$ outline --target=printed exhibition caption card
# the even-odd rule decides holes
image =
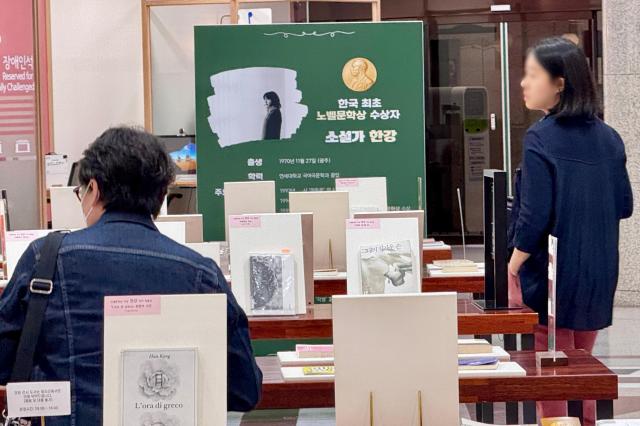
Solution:
[[[195,426],[197,422],[197,349],[191,348],[184,349],[150,350],[126,350],[122,352],[122,426]]]

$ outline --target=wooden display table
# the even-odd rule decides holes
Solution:
[[[423,292],[455,291],[459,293],[484,293],[484,277],[464,276],[449,276],[447,277],[427,277],[423,278]]]
[[[593,357],[582,350],[571,350],[566,352],[570,360],[570,366],[540,370],[535,366],[535,352],[511,352],[512,361],[518,362],[528,373],[525,377],[506,378],[460,379],[460,403],[562,400],[576,401],[593,400],[598,401],[598,419],[613,418],[613,400],[618,398],[618,376]],[[326,382],[284,383],[280,370],[280,366],[276,357],[258,357],[257,361],[264,375],[262,390],[262,399],[258,409],[286,409],[335,407],[334,384]],[[4,388],[0,386],[0,412],[4,409]]]
[[[511,352],[512,360],[520,364],[527,372],[526,377],[502,378],[472,378],[460,380],[460,403],[562,400],[575,401],[594,400],[598,401],[598,418],[613,418],[613,400],[618,398],[618,377],[594,357],[581,350],[566,351],[570,361],[570,366],[540,370],[536,369],[535,352]],[[282,377],[279,363],[276,357],[258,357],[257,362],[264,374],[262,400],[258,408],[264,409],[289,408],[311,408],[334,407],[334,383],[327,382],[285,383]]]
[[[332,325],[331,304],[317,304],[310,308],[306,315],[267,317],[249,317],[249,326],[252,339],[321,339],[332,338]],[[463,335],[520,334],[533,334],[535,326],[538,322],[538,314],[527,308],[501,311],[484,311],[468,300],[458,300],[458,334]]]
[[[442,292],[451,291],[461,293],[484,293],[484,277],[424,277],[422,281],[422,292]],[[317,277],[314,282],[314,297],[327,297],[347,294],[347,283],[346,278],[340,277],[334,278],[327,277],[319,279]]]
[[[443,245],[442,247],[436,246],[423,248],[423,264],[428,264],[433,263],[434,260],[447,260],[452,259],[452,251],[451,247],[447,245]]]

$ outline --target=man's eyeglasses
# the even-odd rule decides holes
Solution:
[[[82,202],[82,197],[81,199],[80,193],[82,186],[76,186],[73,190],[73,191],[76,196],[78,200],[78,201]]]

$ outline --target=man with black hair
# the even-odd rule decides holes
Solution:
[[[32,374],[32,381],[72,381],[72,415],[63,417],[53,417],[47,420],[47,426],[76,426],[99,425],[102,421],[102,352],[103,298],[110,295],[223,293],[227,294],[228,372],[228,410],[233,411],[249,411],[257,405],[261,394],[262,374],[257,366],[251,349],[247,317],[237,303],[219,267],[212,261],[162,235],[153,224],[174,175],[171,160],[155,136],[134,128],[121,127],[108,129],[89,146],[79,164],[80,186],[75,190],[88,227],[65,236],[59,252],[53,290],[50,296]],[[29,297],[28,287],[42,249],[43,240],[37,240],[26,250],[0,299],[0,385],[7,382],[15,360],[18,341],[25,319],[25,312]]]

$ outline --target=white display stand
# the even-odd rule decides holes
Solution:
[[[497,369],[490,370],[490,369],[482,370],[484,369],[459,370],[459,378],[493,378],[502,377],[506,378],[509,377],[522,377],[526,376],[526,372],[517,362],[499,362]]]
[[[155,226],[157,227],[159,232],[177,242],[184,245],[186,242],[186,226],[185,222],[155,222]]]
[[[403,218],[414,217],[418,219],[418,227],[420,243],[420,247],[423,247],[424,243],[425,227],[425,217],[424,210],[407,210],[405,211],[399,211],[377,212],[362,212],[354,214],[354,218],[358,219],[365,218]]]
[[[25,230],[21,231],[10,231],[6,233],[6,254],[7,270],[8,274],[7,279],[10,280],[15,269],[20,259],[29,246],[32,242],[49,234],[52,230]]]
[[[308,358],[300,358],[295,351],[284,351],[276,353],[281,367],[291,367],[314,366],[327,366],[334,365],[334,357]]]
[[[362,277],[360,252],[362,247],[383,244],[396,243],[402,241],[409,241],[411,249],[412,268],[410,277],[412,282],[395,288],[387,282],[385,286],[385,293],[421,293],[421,271],[422,253],[418,235],[418,220],[414,218],[404,218],[382,219],[375,218],[373,219],[351,219],[346,221],[347,266],[347,294],[352,295],[363,294],[362,287]]]
[[[387,184],[386,177],[368,177],[366,178],[336,178],[335,183],[336,191],[347,191],[349,194],[349,202],[351,215],[360,212],[366,212],[387,211]]]
[[[443,272],[441,267],[431,264],[427,265],[427,273],[429,277],[484,277],[485,272],[485,268],[484,263],[476,263],[478,270],[477,272]]]
[[[103,425],[108,426],[121,425],[122,406],[122,352],[126,350],[160,350],[194,348],[198,351],[197,384],[197,420],[199,425],[226,425],[227,393],[227,300],[224,294],[198,295],[142,296],[128,296],[105,299],[104,336],[104,358]],[[156,410],[141,410],[141,416],[144,412]],[[124,401],[133,404],[137,401]],[[127,305],[132,309],[123,309]]]
[[[284,351],[276,353],[280,364],[283,367],[288,367],[317,366],[321,366],[334,365],[334,357],[308,358],[300,358],[295,351]],[[472,359],[481,356],[495,357],[502,362],[508,362],[511,358],[509,353],[499,346],[492,346],[492,352],[485,354],[458,354],[458,359]]]
[[[86,227],[86,222],[82,210],[81,204],[73,190],[74,187],[50,187],[51,215],[52,227],[55,229],[81,229]]]
[[[457,356],[457,293],[436,293],[368,296],[333,296],[333,337],[335,352],[335,383],[336,425],[367,425],[371,423],[370,411],[375,425],[418,425],[422,413],[425,425],[459,425],[459,394]]]
[[[200,214],[185,214],[183,215],[160,215],[155,220],[156,224],[163,222],[184,222],[185,226],[185,241],[188,243],[199,243],[203,242],[203,216]]]
[[[306,314],[306,301],[305,268],[311,268],[305,261],[303,229],[303,219],[301,214],[288,213],[280,214],[240,215],[233,215],[229,217],[229,241],[232,291],[241,307],[250,315],[249,302],[250,292],[249,259],[251,254],[262,253],[281,253],[285,250],[294,257],[295,270],[296,314]],[[313,277],[307,273],[306,277]]]
[[[494,424],[484,423],[478,422],[468,419],[461,419],[461,421],[460,426],[494,426]],[[531,425],[522,425],[525,426],[538,426],[534,424],[529,424]]]
[[[496,369],[484,369],[458,370],[458,377],[462,379],[479,378],[503,378],[526,377],[526,371],[518,364],[514,362],[500,362]],[[334,365],[327,363],[318,363],[314,364],[291,364],[280,369],[285,382],[315,382],[319,381],[330,382],[335,380],[335,375],[305,375],[303,371],[303,367],[312,366],[323,366]]]
[[[195,251],[204,257],[212,259],[220,267],[221,255],[221,242],[202,242],[200,243],[186,243],[185,245],[189,248]]]
[[[224,189],[225,229],[226,240],[229,241],[229,235],[228,218],[230,215],[253,214],[272,213],[276,213],[276,204],[275,181],[256,181],[252,182],[224,182]]]
[[[289,192],[289,208],[291,213],[313,213],[313,234],[314,270],[328,270],[335,269],[339,271],[346,271],[345,236],[345,222],[349,217],[349,193],[345,191],[321,191],[317,192]]]
[[[66,186],[68,182],[71,166],[67,155],[59,154],[47,154],[45,157],[45,182],[47,188],[55,187]]]
[[[332,374],[320,375],[322,374],[314,375],[304,375],[303,371],[303,367],[291,366],[293,367],[285,367],[281,368],[282,375],[285,382],[332,382],[335,380],[335,376]]]

